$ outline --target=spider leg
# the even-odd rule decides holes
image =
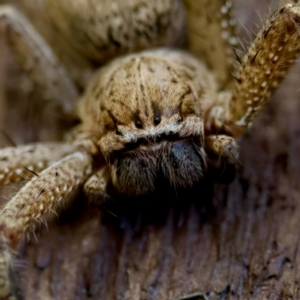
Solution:
[[[229,136],[225,135],[210,135],[205,138],[205,147],[207,152],[226,159],[229,163],[236,163],[238,159],[238,144],[237,144],[235,139]]]
[[[232,80],[231,75],[232,68],[235,57],[232,47],[238,47],[238,40],[236,36],[235,24],[236,22],[232,14],[232,1],[218,0],[183,0],[186,7],[187,19],[188,49],[202,60],[206,60],[207,64],[213,69],[215,75],[222,87]]]
[[[89,178],[84,185],[84,191],[86,195],[89,200],[90,201],[97,204],[103,204],[111,200],[111,198],[107,191],[107,187],[110,180],[110,175],[107,166],[104,166],[98,171]]]
[[[208,135],[205,139],[205,148],[208,155],[208,163],[209,171],[208,176],[213,178],[220,182],[226,183],[232,181],[234,177],[235,173],[235,168],[239,163],[238,159],[239,153],[238,145],[235,139],[229,136],[225,135]]]
[[[10,48],[22,66],[30,75],[33,81],[41,87],[44,99],[53,104],[55,109],[60,111],[66,117],[73,118],[75,114],[74,107],[74,101],[78,96],[78,92],[76,87],[69,75],[67,71],[62,65],[42,36],[38,33],[26,18],[19,12],[11,6],[7,5],[0,5],[0,32],[7,42]]]
[[[15,147],[11,147],[0,149],[0,185],[11,183],[19,182],[25,178],[23,177],[29,178],[34,176],[66,155],[76,152],[79,147],[73,144],[57,143],[37,143]]]
[[[232,97],[229,106],[228,113],[225,119],[229,120],[234,126],[238,126],[242,129],[240,133],[250,126],[258,112],[262,109],[270,98],[273,92],[285,76],[288,70],[300,53],[300,7],[298,6],[289,4],[276,11],[267,21],[256,37],[242,61],[237,80],[232,90]]]
[[[34,225],[40,223],[46,217],[53,215],[57,207],[62,204],[71,190],[82,184],[90,174],[92,170],[91,168],[92,158],[88,152],[82,151],[77,151],[59,161],[39,174],[39,176],[35,177],[20,190],[4,207],[0,213],[0,300],[9,299],[13,292],[13,283],[10,283],[10,276],[13,260],[13,256],[12,249],[16,249],[18,243],[28,230],[34,228]]]
[[[282,5],[291,4],[295,4],[299,3],[299,0],[279,0],[279,3]]]

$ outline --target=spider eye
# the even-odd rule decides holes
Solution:
[[[139,120],[135,122],[135,126],[140,129],[143,127],[142,122]]]
[[[159,117],[155,117],[154,121],[155,125],[157,125],[161,122],[161,118]]]
[[[178,123],[181,123],[183,121],[183,117],[181,116],[179,116],[177,120]]]

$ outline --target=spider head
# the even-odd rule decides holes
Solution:
[[[142,195],[154,191],[159,180],[165,180],[175,187],[190,187],[202,179],[205,169],[205,155],[203,147],[203,140],[202,123],[201,119],[191,118],[184,119],[175,115],[163,122],[161,126],[152,126],[141,129],[139,132],[125,126],[121,128],[116,136],[111,135],[100,138],[100,147],[107,158],[108,163],[110,167],[112,180],[113,185],[123,194],[134,195]],[[116,146],[114,148],[106,147],[112,143]],[[198,130],[190,130],[197,124]]]
[[[189,61],[189,57],[181,62],[181,54],[177,54],[170,58],[162,52],[149,52],[138,55],[127,57],[115,62],[102,70],[91,85],[83,102],[81,113],[84,126],[88,127],[89,131],[98,132],[99,139],[98,145],[107,162],[110,169],[113,184],[120,193],[132,196],[143,195],[154,191],[158,181],[164,180],[176,188],[186,188],[191,187],[200,181],[204,176],[206,168],[206,158],[204,148],[204,126],[201,102],[208,95],[200,83],[194,84],[193,79],[193,73],[198,71],[186,65]]]

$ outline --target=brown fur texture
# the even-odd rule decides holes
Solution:
[[[110,167],[113,185],[118,189],[120,193],[134,196],[146,194],[155,190],[155,182],[165,177],[173,187],[191,187],[203,178],[206,166],[206,160],[204,148],[204,113],[217,99],[216,87],[212,76],[206,68],[196,60],[184,53],[165,50],[159,50],[126,57],[118,60],[100,71],[91,84],[81,104],[82,131],[95,134],[100,151],[104,156]]]
[[[199,19],[208,17],[199,12],[206,4],[209,14],[216,12],[216,22],[205,20],[208,29],[200,26],[199,33],[210,32],[214,34],[210,39],[205,39],[203,63],[185,52],[162,48],[180,41],[185,29],[185,16],[196,22],[191,12],[195,7],[185,0],[186,14],[182,13],[184,5],[179,1],[102,1],[107,8],[104,13],[96,1],[32,1],[22,3],[29,16],[41,13],[40,23],[33,27],[11,7],[0,7],[0,24],[22,65],[31,75],[33,80],[41,86],[54,104],[59,104],[62,98],[66,98],[67,103],[61,103],[61,113],[72,118],[74,111],[70,105],[80,89],[88,85],[79,106],[80,124],[70,137],[70,145],[60,143],[53,145],[29,145],[23,158],[29,158],[30,164],[27,168],[35,177],[2,208],[0,215],[0,299],[12,299],[16,293],[11,273],[13,260],[13,252],[24,235],[37,224],[45,221],[46,217],[55,215],[56,211],[73,189],[83,184],[86,193],[92,191],[92,197],[110,197],[108,188],[112,187],[117,194],[133,197],[147,195],[155,192],[158,185],[169,186],[175,190],[179,188],[188,189],[198,184],[214,169],[223,171],[224,165],[235,166],[238,159],[238,148],[235,138],[242,134],[265,103],[299,52],[299,6],[288,5],[278,10],[262,29],[243,60],[236,83],[228,80],[232,65],[233,52],[221,54],[213,49],[217,46],[235,44],[234,23],[230,15],[232,6],[230,1],[198,1]],[[25,160],[14,163],[15,149],[3,149],[0,155],[3,161],[13,162],[3,168],[0,180],[21,180],[21,176],[12,177],[11,174],[19,174]],[[150,50],[117,58],[103,68],[89,81],[92,73],[103,62],[120,54],[161,46],[159,50]],[[31,166],[38,166],[41,159],[44,165],[50,161],[50,166],[37,175]],[[196,49],[194,40],[187,32],[187,49]],[[66,57],[70,54],[73,58],[78,56],[78,65],[74,66]],[[58,40],[62,42],[56,47],[52,32],[57,32]],[[54,88],[58,81],[59,89],[66,90],[64,96]],[[261,95],[262,99],[249,98],[249,93]],[[194,28],[190,21],[186,29]],[[269,52],[278,48],[279,54]],[[275,66],[270,69],[264,67],[270,65]],[[43,73],[49,67],[50,71]]]

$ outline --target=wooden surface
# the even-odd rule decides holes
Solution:
[[[168,193],[161,199],[144,199],[139,202],[114,203],[104,209],[87,203],[82,195],[78,194],[70,206],[63,209],[58,218],[49,223],[48,229],[43,226],[37,233],[38,241],[32,237],[29,243],[22,246],[17,268],[26,299],[50,299],[173,300],[192,293],[204,293],[208,299],[300,299],[300,266],[299,262],[300,216],[300,67],[298,62],[266,110],[257,121],[252,130],[245,134],[241,140],[241,168],[234,182],[228,186],[222,186],[205,184],[191,194],[179,193],[180,201]],[[17,143],[28,142],[38,139],[46,139],[48,131],[41,131],[36,125],[45,126],[50,119],[44,119],[36,113],[37,107],[21,103],[21,98],[35,97],[26,77],[17,75],[19,71],[13,63],[4,59],[3,64],[9,64],[11,77],[7,77],[6,84],[9,88],[6,117],[4,128]],[[255,9],[264,17],[268,10],[266,1],[263,8],[261,1],[236,1],[236,13],[239,20],[248,27],[253,27],[252,22],[260,22]],[[11,186],[6,193],[14,193],[15,189]],[[190,300],[206,299],[200,295]],[[17,93],[14,88],[21,86],[21,92]],[[242,27],[240,35],[247,36]]]

